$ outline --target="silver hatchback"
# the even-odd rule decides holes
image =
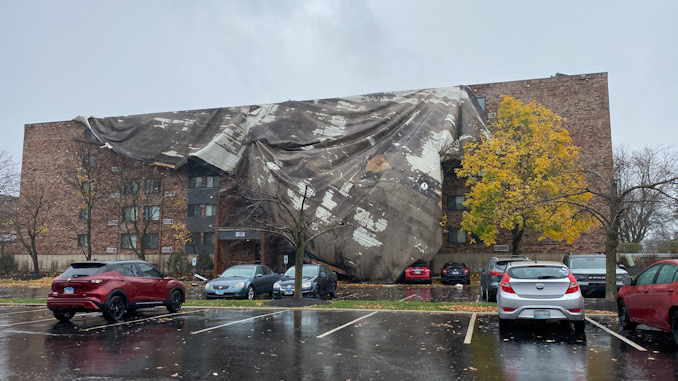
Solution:
[[[576,332],[583,332],[585,315],[584,300],[578,283],[571,272],[564,264],[557,262],[544,261],[542,262],[510,262],[502,276],[498,277],[499,283],[497,295],[498,312],[501,325],[505,326],[507,321],[522,320],[559,320],[572,321]]]

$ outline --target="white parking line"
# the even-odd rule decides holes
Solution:
[[[0,325],[0,327],[6,327],[20,325],[36,323],[41,322],[49,321],[53,321],[56,319],[52,318],[48,318],[50,319],[44,319],[28,321],[23,322],[13,323],[4,324]]]
[[[49,310],[48,309],[38,308],[40,309],[36,308],[35,309],[22,311],[10,312],[4,313],[0,313],[0,316],[18,314],[24,313],[43,312],[49,312]]]
[[[169,314],[159,315],[147,318],[121,322],[110,324],[103,325],[92,327],[85,329],[80,330],[82,331],[89,331],[97,329],[101,329],[114,326],[125,325],[129,325],[140,322],[166,317],[181,315],[198,312],[206,311],[210,309],[204,308],[206,309],[197,309],[193,311],[187,312],[187,311]]]
[[[379,312],[380,311],[376,311],[369,314],[354,320],[341,326],[327,332],[316,337],[318,338],[322,338],[331,334],[337,331],[352,325],[375,314]]]
[[[466,335],[464,340],[464,344],[469,344],[471,343],[472,335],[475,325],[475,323],[477,315],[476,313],[473,313],[470,320]]]
[[[193,335],[209,331],[227,326],[239,323],[269,316],[279,314],[290,311],[291,310],[283,310],[285,311],[280,311],[272,313],[261,315],[259,315],[245,319],[228,323],[213,327],[204,329],[202,330],[191,332],[192,336]]]
[[[614,336],[640,351],[646,351],[648,350],[622,336],[602,325],[596,322],[588,317],[584,317],[587,321],[604,330],[610,334]]]

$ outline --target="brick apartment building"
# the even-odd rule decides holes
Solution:
[[[144,248],[146,259],[164,269],[171,253],[183,252],[191,256],[202,253],[214,256],[215,274],[236,263],[262,262],[279,271],[284,270],[283,256],[291,251],[280,239],[254,231],[220,231],[232,207],[224,196],[233,186],[232,178],[221,170],[198,160],[191,160],[181,166],[153,165],[149,166],[102,147],[83,123],[76,121],[29,124],[25,126],[21,182],[21,201],[46,189],[51,207],[47,233],[37,240],[40,270],[63,270],[72,261],[83,260],[86,249],[91,249],[93,259],[135,257],[134,221],[143,222]],[[567,120],[566,125],[575,144],[581,147],[580,153],[582,161],[603,173],[612,174],[612,158],[607,73],[579,75],[557,75],[547,78],[473,85],[469,87],[491,120],[503,94],[527,101],[535,100]],[[497,245],[470,244],[465,233],[458,231],[464,191],[463,181],[454,176],[454,163],[445,163],[442,190],[442,212],[448,215],[448,234],[444,235],[442,246],[432,262],[433,271],[437,273],[444,262],[463,261],[473,267],[481,265],[492,255],[503,254],[510,246],[510,234],[499,237]],[[567,252],[604,252],[604,230],[598,229],[583,236],[572,245],[545,240],[538,243],[536,236],[526,235],[521,246],[522,253],[540,258],[559,259]],[[91,167],[98,169],[97,202],[90,212],[83,204],[82,195],[72,184],[77,175],[73,168]],[[32,263],[27,254],[19,251],[15,259],[20,270],[32,270]],[[192,239],[189,244],[181,234],[186,231],[191,232]],[[91,222],[91,242],[87,240],[86,227]],[[138,168],[137,172],[125,175],[129,168]],[[83,161],[83,147],[87,147],[86,154]],[[28,212],[22,203],[22,214]]]

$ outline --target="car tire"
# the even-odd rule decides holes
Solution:
[[[584,333],[585,329],[585,321],[581,320],[583,321],[573,321],[573,325],[575,333]]]
[[[673,336],[674,341],[677,346],[678,344],[678,312],[674,312],[674,313],[671,319],[671,325]]]
[[[254,289],[252,285],[249,285],[246,292],[246,298],[249,300],[253,300],[255,297],[255,293]]]
[[[624,330],[633,330],[637,327],[637,323],[633,323],[630,319],[630,315],[628,309],[625,304],[623,300],[619,300],[618,305],[618,316],[620,327]]]
[[[183,293],[178,289],[176,289],[171,292],[166,308],[170,313],[174,313],[178,312],[181,308],[183,303],[183,298],[184,300]]]
[[[496,293],[492,294],[489,290],[487,292],[486,290],[487,296],[487,301],[490,302],[495,302],[497,301],[496,297],[497,297]]]
[[[512,320],[506,319],[501,319],[500,317],[499,322],[499,326],[500,330],[503,330],[508,329],[512,327],[514,322]]]
[[[316,285],[314,289],[314,298],[318,299],[319,297],[320,299],[319,288],[317,284]]]
[[[112,295],[107,301],[104,306],[103,310],[103,314],[104,318],[110,322],[116,322],[122,318],[124,314],[126,307],[126,303],[124,298],[120,295]]]
[[[337,289],[335,285],[335,288],[331,291],[330,296],[330,297],[334,299],[335,298],[337,298]]]
[[[55,318],[62,322],[67,322],[74,316],[75,312],[76,311],[70,310],[66,310],[60,309],[58,310],[53,310],[53,314]]]

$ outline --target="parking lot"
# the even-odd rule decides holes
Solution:
[[[642,330],[620,338],[613,334],[620,331],[614,316],[590,316],[584,334],[576,335],[569,324],[522,324],[500,331],[496,314],[367,311],[363,310],[254,309],[186,308],[177,314],[169,314],[162,308],[143,310],[116,324],[108,324],[99,313],[78,314],[68,323],[59,323],[44,306],[17,307],[1,306],[0,311],[0,368],[7,379],[71,379],[75,377],[92,377],[98,379],[232,379],[301,380],[322,378],[336,380],[428,379],[435,380],[543,379],[557,374],[559,379],[641,380],[672,379],[676,373],[677,353],[670,334],[658,331]]]

